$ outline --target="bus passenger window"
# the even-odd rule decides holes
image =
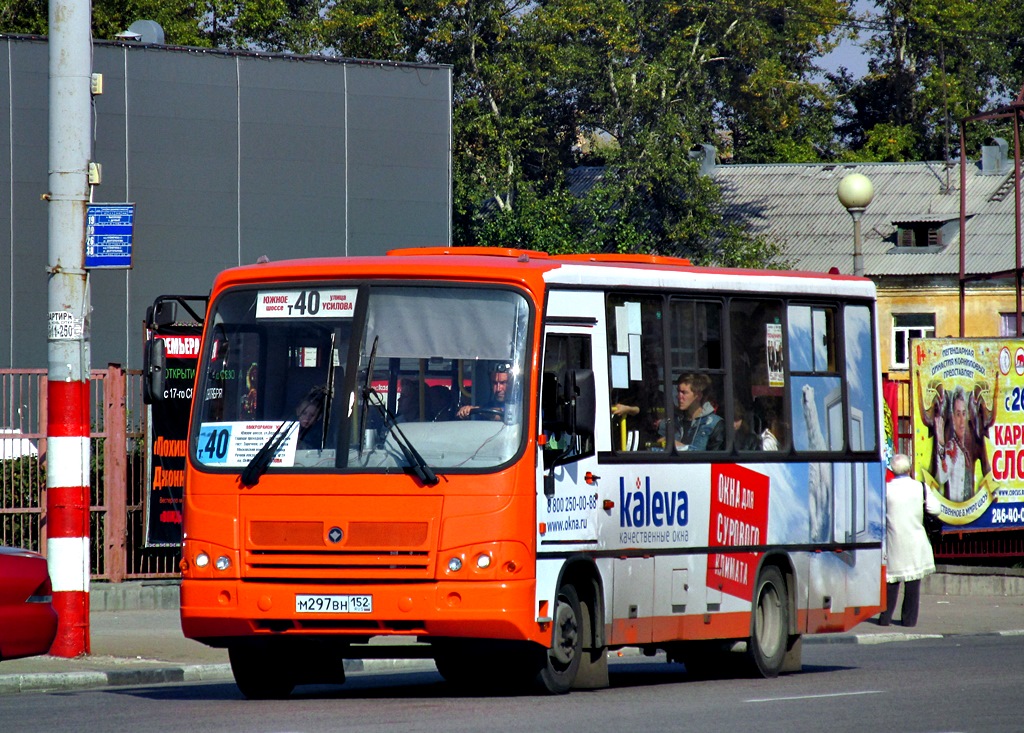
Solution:
[[[733,444],[738,451],[760,450],[765,451],[787,450],[789,445],[789,430],[785,420],[786,351],[784,347],[781,301],[766,299],[749,299],[733,298],[729,306],[732,382],[733,386],[734,422]]]
[[[664,380],[663,317],[663,300],[660,296],[615,294],[608,295],[607,305],[610,387],[609,397],[612,443],[613,451],[656,450],[658,445],[658,425],[665,418]]]

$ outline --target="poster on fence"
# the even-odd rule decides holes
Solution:
[[[200,339],[198,335],[154,335],[153,338],[163,338],[166,349],[165,383],[163,395],[149,406],[149,441],[150,451],[147,487],[145,546],[150,547],[178,546],[182,540],[182,518],[185,466],[187,458],[187,435],[193,386],[198,355]]]
[[[916,475],[939,500],[944,530],[972,531],[1024,528],[1024,339],[919,339],[913,342],[912,395],[914,402],[914,444]]]

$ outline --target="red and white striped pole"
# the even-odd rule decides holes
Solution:
[[[77,380],[57,381],[50,375],[47,394],[47,557],[53,592],[53,604],[58,616],[58,630],[49,654],[64,657],[75,657],[90,653],[89,615],[90,544],[89,417],[89,382]]]
[[[48,335],[46,551],[59,627],[50,654],[70,658],[89,653],[89,595],[90,562],[89,539],[90,480],[89,467],[90,404],[89,397],[89,336],[90,298],[85,263],[86,210],[89,198],[89,164],[91,160],[91,6],[89,0],[51,0],[49,4],[49,115],[48,238]]]

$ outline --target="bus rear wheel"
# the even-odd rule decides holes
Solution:
[[[294,689],[296,682],[288,659],[270,644],[237,644],[229,646],[229,661],[237,687],[246,698],[252,700],[284,699],[288,697]]]
[[[760,573],[754,595],[753,615],[751,623],[751,636],[747,646],[747,654],[754,671],[767,678],[775,677],[782,671],[788,647],[789,612],[788,595],[783,575],[777,567],[767,566]]]

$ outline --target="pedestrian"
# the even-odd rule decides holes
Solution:
[[[879,618],[879,625],[887,626],[891,623],[898,597],[900,584],[904,584],[904,597],[901,614],[901,624],[906,627],[916,626],[918,617],[921,579],[935,571],[933,552],[923,523],[924,512],[938,516],[940,509],[939,502],[923,484],[911,477],[912,461],[908,455],[895,454],[889,466],[895,476],[886,486],[886,565],[887,571],[886,608]]]

